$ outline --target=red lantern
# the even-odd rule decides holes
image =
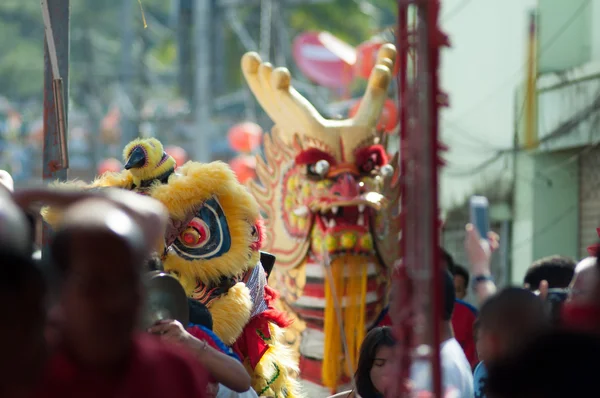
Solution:
[[[182,148],[178,146],[168,146],[163,150],[169,155],[174,158],[175,161],[177,166],[180,166],[184,164],[188,159],[187,152]]]
[[[103,159],[98,166],[97,171],[98,175],[101,175],[107,172],[117,172],[121,171],[123,167],[120,161],[114,158],[111,158],[107,159]]]
[[[389,99],[385,101],[383,109],[377,125],[377,130],[382,130],[386,132],[390,132],[394,130],[398,123],[398,111],[397,106],[393,100]],[[354,117],[357,112],[360,105],[360,101],[357,101],[354,106],[350,109],[349,114],[350,117]]]
[[[357,47],[357,57],[356,62],[354,65],[354,72],[355,76],[365,79],[368,79],[372,71],[376,64],[378,52],[381,46],[385,44],[385,41],[375,40],[363,43]],[[397,76],[399,69],[399,61],[397,57],[394,65],[393,76]]]
[[[246,153],[250,153],[256,150],[261,145],[263,131],[261,127],[255,123],[249,122],[245,122],[236,125],[231,128],[228,133],[228,140],[232,149],[238,152]]]
[[[256,160],[254,156],[250,155],[240,155],[235,158],[229,161],[229,165],[235,173],[237,177],[239,182],[243,184],[252,179],[256,176]]]

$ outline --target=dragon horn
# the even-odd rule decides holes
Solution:
[[[389,84],[392,79],[392,72],[396,55],[396,48],[391,44],[385,44],[380,48],[377,58],[377,64],[372,71],[368,81],[368,85],[365,93],[357,111],[353,119],[357,125],[370,126],[375,125],[382,111],[387,96],[387,92]]]
[[[310,134],[310,132],[321,128],[325,125],[325,120],[308,100],[302,96],[299,92],[295,90],[291,84],[291,76],[289,71],[285,68],[277,68],[272,72],[271,81],[274,90],[275,96],[283,108],[293,115],[294,119],[304,127],[304,132]]]

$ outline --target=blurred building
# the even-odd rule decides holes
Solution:
[[[534,92],[535,108],[527,112],[524,106],[515,108],[516,118],[519,122],[515,159],[513,210],[512,262],[514,282],[521,282],[526,269],[534,260],[547,255],[558,254],[580,258],[588,255],[586,248],[599,240],[596,230],[600,225],[600,112],[600,24],[600,0],[538,0],[537,77]],[[517,104],[526,104],[527,90],[518,87]],[[533,129],[525,127],[528,116],[535,121]],[[535,142],[529,149],[526,142]]]

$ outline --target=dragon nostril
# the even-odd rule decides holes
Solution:
[[[340,192],[333,192],[333,195],[336,196],[342,196]]]

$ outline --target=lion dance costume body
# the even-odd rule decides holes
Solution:
[[[175,170],[175,161],[163,151],[162,145],[157,139],[137,139],[126,146],[123,157],[127,160],[126,169],[119,173],[105,173],[89,185],[81,188],[117,187],[136,191],[159,200],[167,207],[170,215],[170,224],[158,250],[162,257],[164,269],[178,278],[189,296],[207,306],[213,318],[213,329],[216,335],[240,357],[252,378],[252,386],[260,397],[300,397],[298,383],[295,379],[297,372],[297,365],[289,348],[281,342],[281,335],[290,322],[282,312],[272,306],[278,294],[267,285],[267,277],[260,261],[260,249],[263,242],[261,222],[258,205],[247,189],[238,182],[234,174],[226,164],[219,162],[205,164],[190,162]],[[44,217],[52,224],[59,223],[59,213],[47,210]]]
[[[367,89],[356,115],[348,120],[327,120],[291,86],[291,76],[286,68],[273,68],[271,64],[262,62],[257,53],[247,53],[242,60],[242,68],[246,81],[260,104],[275,124],[271,134],[265,136],[264,150],[266,161],[257,156],[257,182],[251,183],[251,191],[266,214],[265,227],[267,236],[265,249],[278,257],[271,281],[281,294],[280,306],[296,320],[285,334],[286,342],[295,348],[300,360],[300,374],[307,396],[322,397],[345,387],[357,365],[359,348],[367,329],[373,325],[386,304],[390,280],[389,271],[399,256],[398,240],[399,186],[383,145],[384,135],[376,129],[391,79],[396,52],[394,45],[383,45],[379,52],[377,63],[369,79]],[[340,325],[336,311],[336,297],[341,308],[343,330]],[[346,339],[348,350],[344,353],[342,335]],[[394,198],[392,204],[385,198]]]

